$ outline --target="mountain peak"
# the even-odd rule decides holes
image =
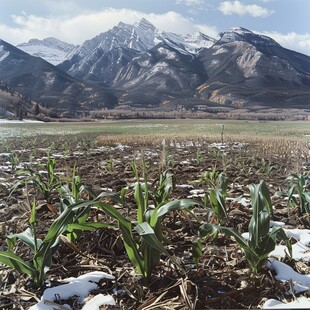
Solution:
[[[146,19],[144,18],[142,18],[138,24],[138,27],[143,30],[146,31],[150,31],[154,32],[156,29],[156,27],[150,22]]]
[[[251,33],[253,32],[243,27],[232,27],[227,31],[230,32],[234,32],[243,34],[246,33]]]
[[[279,44],[275,41],[269,37],[262,35],[255,34],[255,33],[245,28],[241,27],[232,27],[226,32],[222,33],[221,37],[217,44],[223,44],[241,41],[251,43],[249,44],[258,45],[279,46]]]

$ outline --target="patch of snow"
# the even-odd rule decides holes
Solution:
[[[274,299],[270,299],[266,301],[262,307],[264,309],[310,309],[310,299],[305,297],[300,297],[295,300],[295,301],[287,303],[284,303],[280,301]]]
[[[112,296],[108,295],[98,294],[100,295],[97,295],[88,302],[83,306],[82,310],[100,310],[100,307],[104,305],[116,305],[115,301]]]
[[[192,189],[194,190],[190,190],[190,192],[192,195],[196,195],[204,193],[204,190],[202,189]]]
[[[0,58],[0,63],[2,61],[10,55],[10,52],[8,51],[4,53]]]
[[[193,186],[188,184],[177,184],[176,187],[181,188],[193,188]]]
[[[281,227],[285,226],[285,223],[284,222],[276,221],[270,221],[270,227],[275,227],[273,226]]]
[[[73,277],[63,280],[65,282],[69,282],[69,283],[46,289],[44,292],[40,302],[37,304],[29,308],[31,310],[53,310],[55,306],[44,303],[48,301],[54,302],[56,298],[59,299],[67,299],[74,296],[79,296],[79,302],[83,303],[85,298],[89,295],[90,292],[98,288],[97,282],[98,282],[102,279],[114,280],[114,276],[108,274],[103,272],[95,271],[97,272],[92,272],[82,275],[77,278]],[[110,296],[107,296],[107,301],[111,302]],[[89,307],[85,309],[90,309]]]
[[[30,123],[44,123],[43,121],[33,120],[26,119],[19,121],[21,120],[12,120],[4,119],[0,119],[0,124],[13,124]]]
[[[228,50],[222,47],[218,49],[211,55],[216,55],[226,53],[228,52]]]
[[[275,259],[270,259],[268,262],[268,267],[276,273],[275,279],[282,282],[291,281],[293,284],[298,286],[298,290],[302,286],[306,291],[310,290],[310,275],[303,275],[293,270],[293,268],[284,263],[280,262]]]
[[[180,164],[183,165],[189,165],[192,163],[189,161],[181,161]]]
[[[286,229],[284,230],[286,234],[290,239],[291,237],[299,241],[300,241],[303,245],[308,246],[310,245],[310,230],[300,229]]]
[[[299,241],[298,242],[292,245],[292,258],[297,261],[301,261],[310,262],[310,248],[306,246]],[[283,245],[277,245],[274,251],[270,252],[269,257],[277,257],[284,258],[288,252],[287,246]]]
[[[176,59],[177,56],[175,52],[172,52],[166,49],[167,48],[160,47],[158,50],[161,54],[165,55],[167,59]]]

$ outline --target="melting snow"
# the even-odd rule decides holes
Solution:
[[[82,310],[99,310],[101,305],[115,305],[115,302],[112,296],[108,295],[99,294],[93,298],[84,306],[83,306]]]
[[[294,287],[294,292],[295,290],[295,284],[297,289],[297,290],[301,291],[306,291],[310,290],[310,275],[303,275],[293,270],[293,268],[284,263],[280,262],[275,259],[269,259],[271,260],[268,262],[268,266],[272,271],[273,269],[276,273],[275,279],[283,282],[290,281],[293,283]]]
[[[300,297],[294,301],[286,304],[277,300],[273,299],[267,300],[263,306],[263,309],[310,309],[310,298]]]
[[[167,59],[175,59],[176,57],[176,53],[174,52],[172,52],[167,49],[161,47],[159,48],[158,49],[158,50],[160,53],[165,55]]]
[[[279,281],[292,283],[293,293],[291,290],[287,292],[288,294],[305,292],[306,291],[310,291],[310,275],[302,275],[289,266],[279,261],[274,258],[270,258],[268,262],[268,267],[276,273],[275,279]],[[292,245],[292,258],[297,261],[301,260],[306,262],[310,262],[310,249],[307,245],[310,243],[310,230],[294,229],[284,229],[284,230],[288,237],[298,240],[298,242]],[[310,309],[310,298],[300,297],[294,301],[289,303],[284,303],[280,301],[272,299],[267,300],[263,305],[263,309],[293,309],[291,308],[300,309]],[[281,257],[285,257],[287,250],[286,246],[282,245],[278,245],[268,256]]]
[[[106,273],[97,271],[98,272],[92,272],[82,275],[77,278],[72,277],[64,280],[70,282],[59,286],[46,289],[44,292],[40,302],[28,309],[33,310],[53,310],[54,306],[46,303],[55,301],[55,299],[67,299],[74,296],[79,296],[79,302],[83,303],[85,298],[89,295],[90,292],[98,288],[97,282],[98,282],[102,279],[114,280],[114,277]],[[104,300],[106,304],[115,305],[115,302],[111,296],[105,296],[106,298],[99,297],[94,301],[90,300],[91,304],[90,308],[87,304],[82,309],[99,309],[99,306],[103,305]]]

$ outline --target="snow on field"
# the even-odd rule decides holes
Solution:
[[[271,299],[265,302],[264,306],[263,304],[263,309],[310,309],[310,298],[300,297],[295,300],[295,301],[288,303],[284,303],[274,299]]]
[[[44,123],[44,122],[36,120],[25,119],[23,120],[12,120],[4,119],[0,119],[0,124],[14,124],[31,123]]]
[[[288,291],[287,294],[298,293],[310,291],[310,275],[303,275],[297,272],[291,267],[286,264],[281,262],[273,257],[285,257],[288,251],[285,245],[277,245],[274,251],[272,251],[269,255],[268,267],[276,273],[275,279],[282,282],[289,282],[292,284],[292,288],[294,292]],[[292,258],[297,261],[310,262],[310,247],[307,246],[310,244],[310,230],[294,229],[283,229],[288,237],[293,238],[298,241],[292,245]],[[310,309],[310,298],[301,297],[290,303],[284,303],[274,299],[270,299],[265,302],[262,309]]]
[[[44,292],[40,302],[28,309],[33,310],[50,310],[57,309],[57,305],[58,304],[54,303],[55,299],[59,300],[63,299],[64,300],[74,296],[79,296],[79,303],[83,303],[85,299],[89,294],[92,291],[98,288],[97,282],[98,282],[102,279],[113,280],[115,277],[103,272],[95,271],[97,272],[92,272],[82,275],[77,278],[74,277],[63,280],[65,282],[69,282],[69,283],[46,289]],[[82,309],[86,309],[99,310],[101,305],[115,305],[115,302],[112,296],[99,294],[86,303]],[[69,305],[67,309],[71,309]]]

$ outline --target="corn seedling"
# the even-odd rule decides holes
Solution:
[[[168,197],[174,186],[174,176],[167,172],[160,175],[159,182],[154,192],[149,191],[145,173],[143,183],[137,182],[134,186],[134,198],[137,205],[137,217],[134,222],[126,218],[119,212],[115,209],[101,202],[95,205],[110,215],[110,216],[118,221],[118,225],[122,233],[123,240],[126,251],[129,258],[136,268],[137,272],[143,276],[146,281],[148,281],[155,267],[159,264],[161,254],[171,257],[164,246],[162,228],[162,220],[167,213],[179,210],[187,210],[198,203],[189,199],[174,200],[169,202]],[[124,202],[119,195],[107,194],[99,196],[102,197],[106,196],[118,203]],[[131,166],[136,177],[138,177],[138,169],[134,161]],[[154,206],[148,204],[153,200]]]
[[[281,192],[277,192],[276,195],[279,196],[286,196],[288,199],[288,204],[297,206],[299,209],[299,215],[306,213],[310,214],[310,192],[306,191],[308,186],[309,178],[308,176],[293,174],[288,177],[287,177],[286,181],[289,182],[288,190],[287,193]],[[296,196],[297,194],[298,198]]]
[[[271,176],[272,171],[274,171],[276,169],[275,166],[274,166],[270,164],[266,161],[264,160],[266,159],[262,159],[261,164],[261,166],[259,170],[260,171],[264,173],[269,177]]]
[[[8,251],[0,251],[0,262],[16,270],[21,273],[24,273],[30,276],[37,287],[40,287],[44,282],[46,273],[52,263],[52,255],[57,249],[59,237],[67,229],[67,225],[72,222],[75,214],[70,207],[64,211],[59,216],[53,223],[44,239],[42,240],[38,238],[36,226],[36,204],[34,201],[32,204],[30,220],[29,219],[30,227],[23,232],[18,234],[14,234],[7,237]],[[26,260],[14,253],[14,246],[18,238],[32,250],[33,256],[31,260],[27,259]]]
[[[271,204],[269,191],[265,183],[262,181],[257,185],[251,185],[250,190],[253,212],[249,225],[249,238],[247,239],[233,229],[213,224],[202,224],[199,229],[201,237],[209,235],[215,235],[220,231],[234,238],[238,244],[242,249],[249,264],[254,273],[259,273],[262,267],[266,261],[270,252],[274,250],[277,239],[284,240],[291,256],[292,253],[291,244],[283,229],[274,227],[270,231]]]
[[[111,157],[108,161],[107,159],[106,170],[107,172],[112,173],[114,169],[114,163],[112,158]]]
[[[218,183],[222,180],[219,177],[221,173],[218,171],[216,166],[215,165],[211,171],[206,171],[203,176],[203,177],[198,180],[201,182],[205,182],[209,185],[208,186],[213,188],[220,187],[220,186]]]
[[[46,164],[42,165],[45,169],[44,173],[36,171],[32,169],[26,169],[18,170],[15,174],[23,175],[27,175],[26,179],[18,182],[14,185],[13,190],[14,190],[18,187],[27,183],[32,183],[43,195],[48,204],[51,203],[51,196],[54,191],[59,188],[61,183],[59,177],[55,173],[56,160],[50,158],[50,155],[48,155],[48,159]]]
[[[197,166],[201,164],[204,158],[202,153],[201,153],[200,149],[197,149],[196,154],[195,161],[197,165]]]
[[[83,192],[92,198],[98,197],[91,187],[84,186],[79,176],[75,175],[75,167],[71,178],[71,182],[65,185],[62,185],[58,190],[61,199],[60,206],[61,212],[73,205],[83,202],[82,194]],[[112,226],[103,223],[88,221],[91,209],[91,206],[87,206],[76,210],[74,218],[67,228],[67,237],[71,242],[75,242],[78,236],[77,231],[83,231],[87,230],[89,231]]]
[[[25,273],[31,277],[36,287],[41,287],[46,277],[46,273],[52,264],[52,257],[58,247],[60,236],[66,232],[72,232],[76,230],[91,230],[108,227],[113,227],[116,225],[94,222],[79,221],[80,218],[94,205],[99,203],[93,200],[94,201],[80,201],[67,206],[67,207],[54,221],[50,227],[44,239],[42,240],[38,238],[36,222],[36,203],[32,202],[31,214],[29,222],[30,226],[24,232],[17,234],[9,235],[7,238],[8,251],[0,251],[0,262],[12,268],[21,273]],[[26,260],[14,253],[14,249],[17,239],[21,240],[25,244],[30,248],[33,254],[31,259]],[[101,206],[112,215],[114,214],[114,207],[112,207],[101,204]]]
[[[198,268],[199,260],[202,255],[202,244],[201,239],[196,239],[198,240],[194,241],[192,248],[192,254],[197,270]]]
[[[11,170],[14,171],[15,171],[16,168],[20,161],[20,160],[17,154],[15,153],[9,153],[8,155],[7,153],[7,158],[11,166]]]

